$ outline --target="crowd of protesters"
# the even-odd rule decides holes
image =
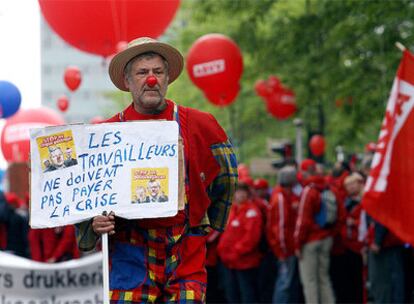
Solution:
[[[413,250],[390,231],[369,217],[360,205],[371,156],[369,153],[359,167],[354,163],[338,162],[328,170],[313,160],[306,159],[299,164],[288,162],[278,170],[276,185],[272,186],[263,178],[253,179],[247,174],[241,172],[226,230],[221,234],[214,231],[207,235],[207,268],[208,276],[207,299],[208,303],[381,303],[402,303],[412,301],[412,280],[410,273],[413,266]],[[80,254],[76,245],[75,230],[73,226],[31,230],[28,224],[28,198],[23,200],[11,193],[0,192],[0,250],[8,252],[40,262],[53,263],[79,258]]]
[[[73,225],[62,227],[39,229],[31,229],[29,226],[29,219],[28,196],[24,200],[13,193],[5,193],[0,191],[0,250],[39,262],[52,263],[65,261],[81,257],[76,244],[75,229]]]
[[[328,170],[311,159],[306,159],[299,164],[291,162],[279,169],[276,186],[270,187],[264,179],[253,180],[248,174],[239,174],[239,185],[236,191],[227,228],[221,235],[213,233],[209,236],[208,251],[208,270],[210,277],[206,302],[254,303],[403,303],[412,301],[412,280],[411,275],[413,256],[413,250],[395,235],[366,214],[360,204],[372,156],[369,152],[359,165],[355,162],[338,162]]]

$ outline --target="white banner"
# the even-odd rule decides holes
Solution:
[[[129,219],[136,218],[150,218],[174,216],[178,208],[178,124],[174,121],[136,121],[132,122],[89,125],[71,125],[50,127],[30,130],[31,160],[31,198],[30,223],[33,228],[54,227],[77,223],[93,217],[105,211],[109,212],[113,210],[117,216]]]
[[[0,304],[66,304],[102,304],[102,257],[101,253],[95,253],[77,260],[53,264],[40,263],[2,252],[0,252]]]

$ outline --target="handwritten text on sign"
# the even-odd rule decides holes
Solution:
[[[148,218],[174,216],[177,212],[178,186],[178,124],[173,121],[152,121],[150,122],[134,122],[93,125],[76,125],[49,127],[31,130],[31,226],[35,228],[51,227],[77,223],[112,209],[117,215],[126,218]]]

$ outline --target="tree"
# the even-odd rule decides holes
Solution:
[[[208,111],[215,115],[231,136],[238,148],[239,159],[246,163],[251,157],[265,155],[265,141],[267,137],[294,138],[294,128],[291,121],[278,122],[267,114],[263,103],[254,92],[254,81],[275,73],[284,83],[295,91],[300,111],[297,115],[304,120],[309,132],[324,132],[328,143],[329,159],[333,157],[333,148],[337,145],[342,145],[349,151],[361,151],[367,142],[376,140],[390,89],[401,54],[393,45],[398,40],[408,47],[413,44],[414,4],[407,0],[390,1],[374,0],[342,0],[338,1],[320,0],[275,1],[271,0],[196,0],[183,2],[177,18],[165,37],[186,54],[192,43],[199,37],[207,33],[218,32],[231,37],[239,46],[243,53],[245,69],[241,82],[242,90],[236,102],[224,110],[210,105],[200,91],[193,86],[185,72],[171,87],[168,96],[182,104]]]

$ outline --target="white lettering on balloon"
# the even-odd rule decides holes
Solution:
[[[221,73],[225,71],[225,61],[222,59],[218,59],[220,60],[216,60],[203,63],[194,65],[193,68],[193,73],[195,78],[203,77],[216,74]]]

